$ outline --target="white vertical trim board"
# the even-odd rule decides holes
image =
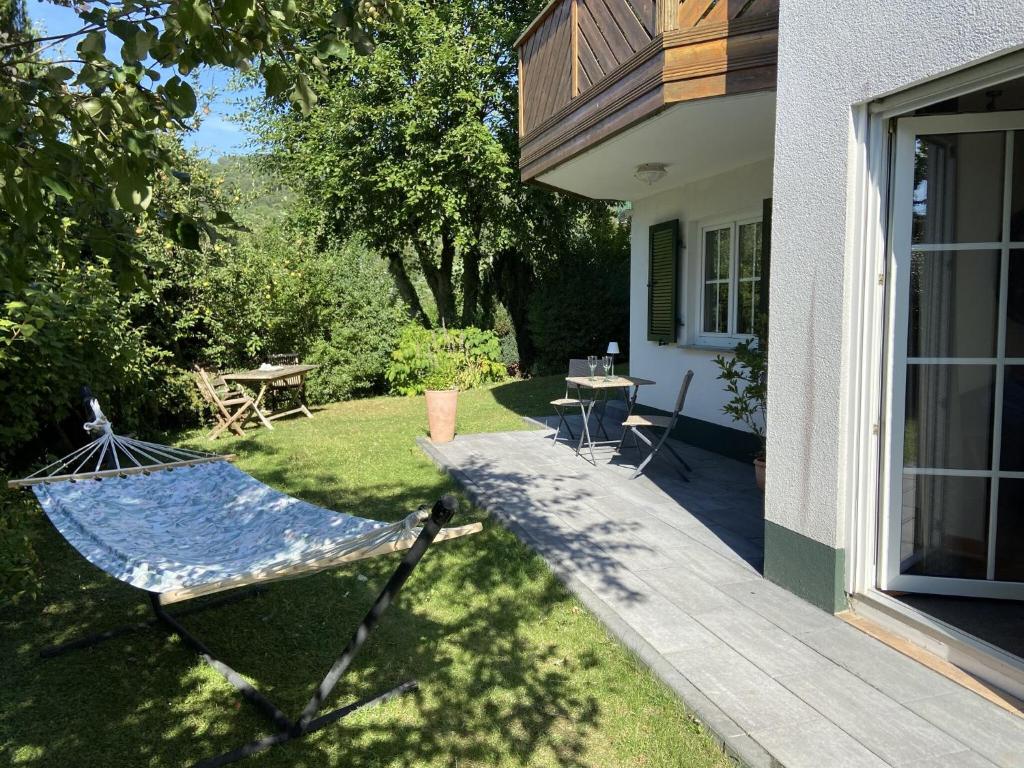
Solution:
[[[844,364],[849,372],[849,389],[842,412],[844,443],[841,455],[844,469],[840,489],[846,529],[845,538],[847,550],[845,588],[851,594],[863,592],[875,585],[880,434],[884,431],[881,418],[882,366],[884,343],[886,199],[888,188],[889,139],[886,120],[870,114],[865,105],[853,108],[850,136],[851,173],[848,181],[850,208],[847,224],[846,278],[850,296],[848,319],[844,336]]]

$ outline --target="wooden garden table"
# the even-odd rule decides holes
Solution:
[[[609,392],[621,391],[627,406],[626,419],[631,415],[641,386],[654,385],[656,381],[630,376],[571,376],[566,378],[567,385],[576,389],[578,399],[582,399],[580,389],[591,389],[594,393],[594,397],[588,398],[589,404],[584,413],[584,421],[577,452],[582,448],[585,441],[590,451],[592,460],[594,460],[593,446],[617,444],[621,441],[610,439],[604,425],[604,414]],[[605,440],[594,441],[590,435],[589,424],[590,417],[599,401],[602,407],[597,411],[598,423]]]
[[[310,371],[314,370],[319,366],[303,364],[293,364],[233,373],[222,374],[221,378],[227,381],[234,381],[258,390],[255,400],[255,411],[262,424],[269,429],[273,429],[271,421],[297,413],[302,413],[312,419],[312,415],[304,403],[300,402],[299,406],[285,411],[275,413],[263,408],[263,400],[270,385],[280,380],[296,377],[304,378]]]

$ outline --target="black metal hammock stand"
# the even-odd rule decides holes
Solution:
[[[94,399],[90,401],[95,417],[85,428],[98,436],[92,443],[27,478],[9,482],[9,488],[32,488],[54,526],[88,561],[147,593],[153,613],[152,620],[80,638],[40,651],[45,659],[156,625],[178,636],[272,723],[272,733],[229,752],[199,761],[197,768],[223,766],[326,727],[352,713],[416,689],[416,681],[406,681],[389,690],[324,712],[331,694],[432,543],[480,531],[480,524],[445,529],[458,508],[451,495],[397,523],[387,524],[322,509],[269,488],[227,463],[227,457],[147,443],[115,435]],[[266,582],[318,572],[341,564],[405,549],[405,554],[341,653],[316,687],[301,713],[292,719],[180,623],[183,617],[260,591]],[[227,593],[200,606],[169,613],[169,604],[219,592]]]

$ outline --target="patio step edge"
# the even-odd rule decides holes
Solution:
[[[426,437],[416,437],[417,444],[438,468],[458,483],[471,503],[483,510],[538,554],[560,582],[596,616],[610,634],[655,674],[657,678],[674,692],[684,704],[689,715],[705,728],[729,758],[743,768],[777,768],[780,763],[723,711],[671,666],[669,662],[617,615],[601,598],[563,566],[548,559],[537,549],[528,532],[500,506],[500,502],[489,499],[487,494],[481,490]]]

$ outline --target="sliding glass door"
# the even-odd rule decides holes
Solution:
[[[973,596],[1024,599],[1024,112],[995,112],[900,119],[897,124],[891,231],[887,485],[880,578],[882,589]]]

